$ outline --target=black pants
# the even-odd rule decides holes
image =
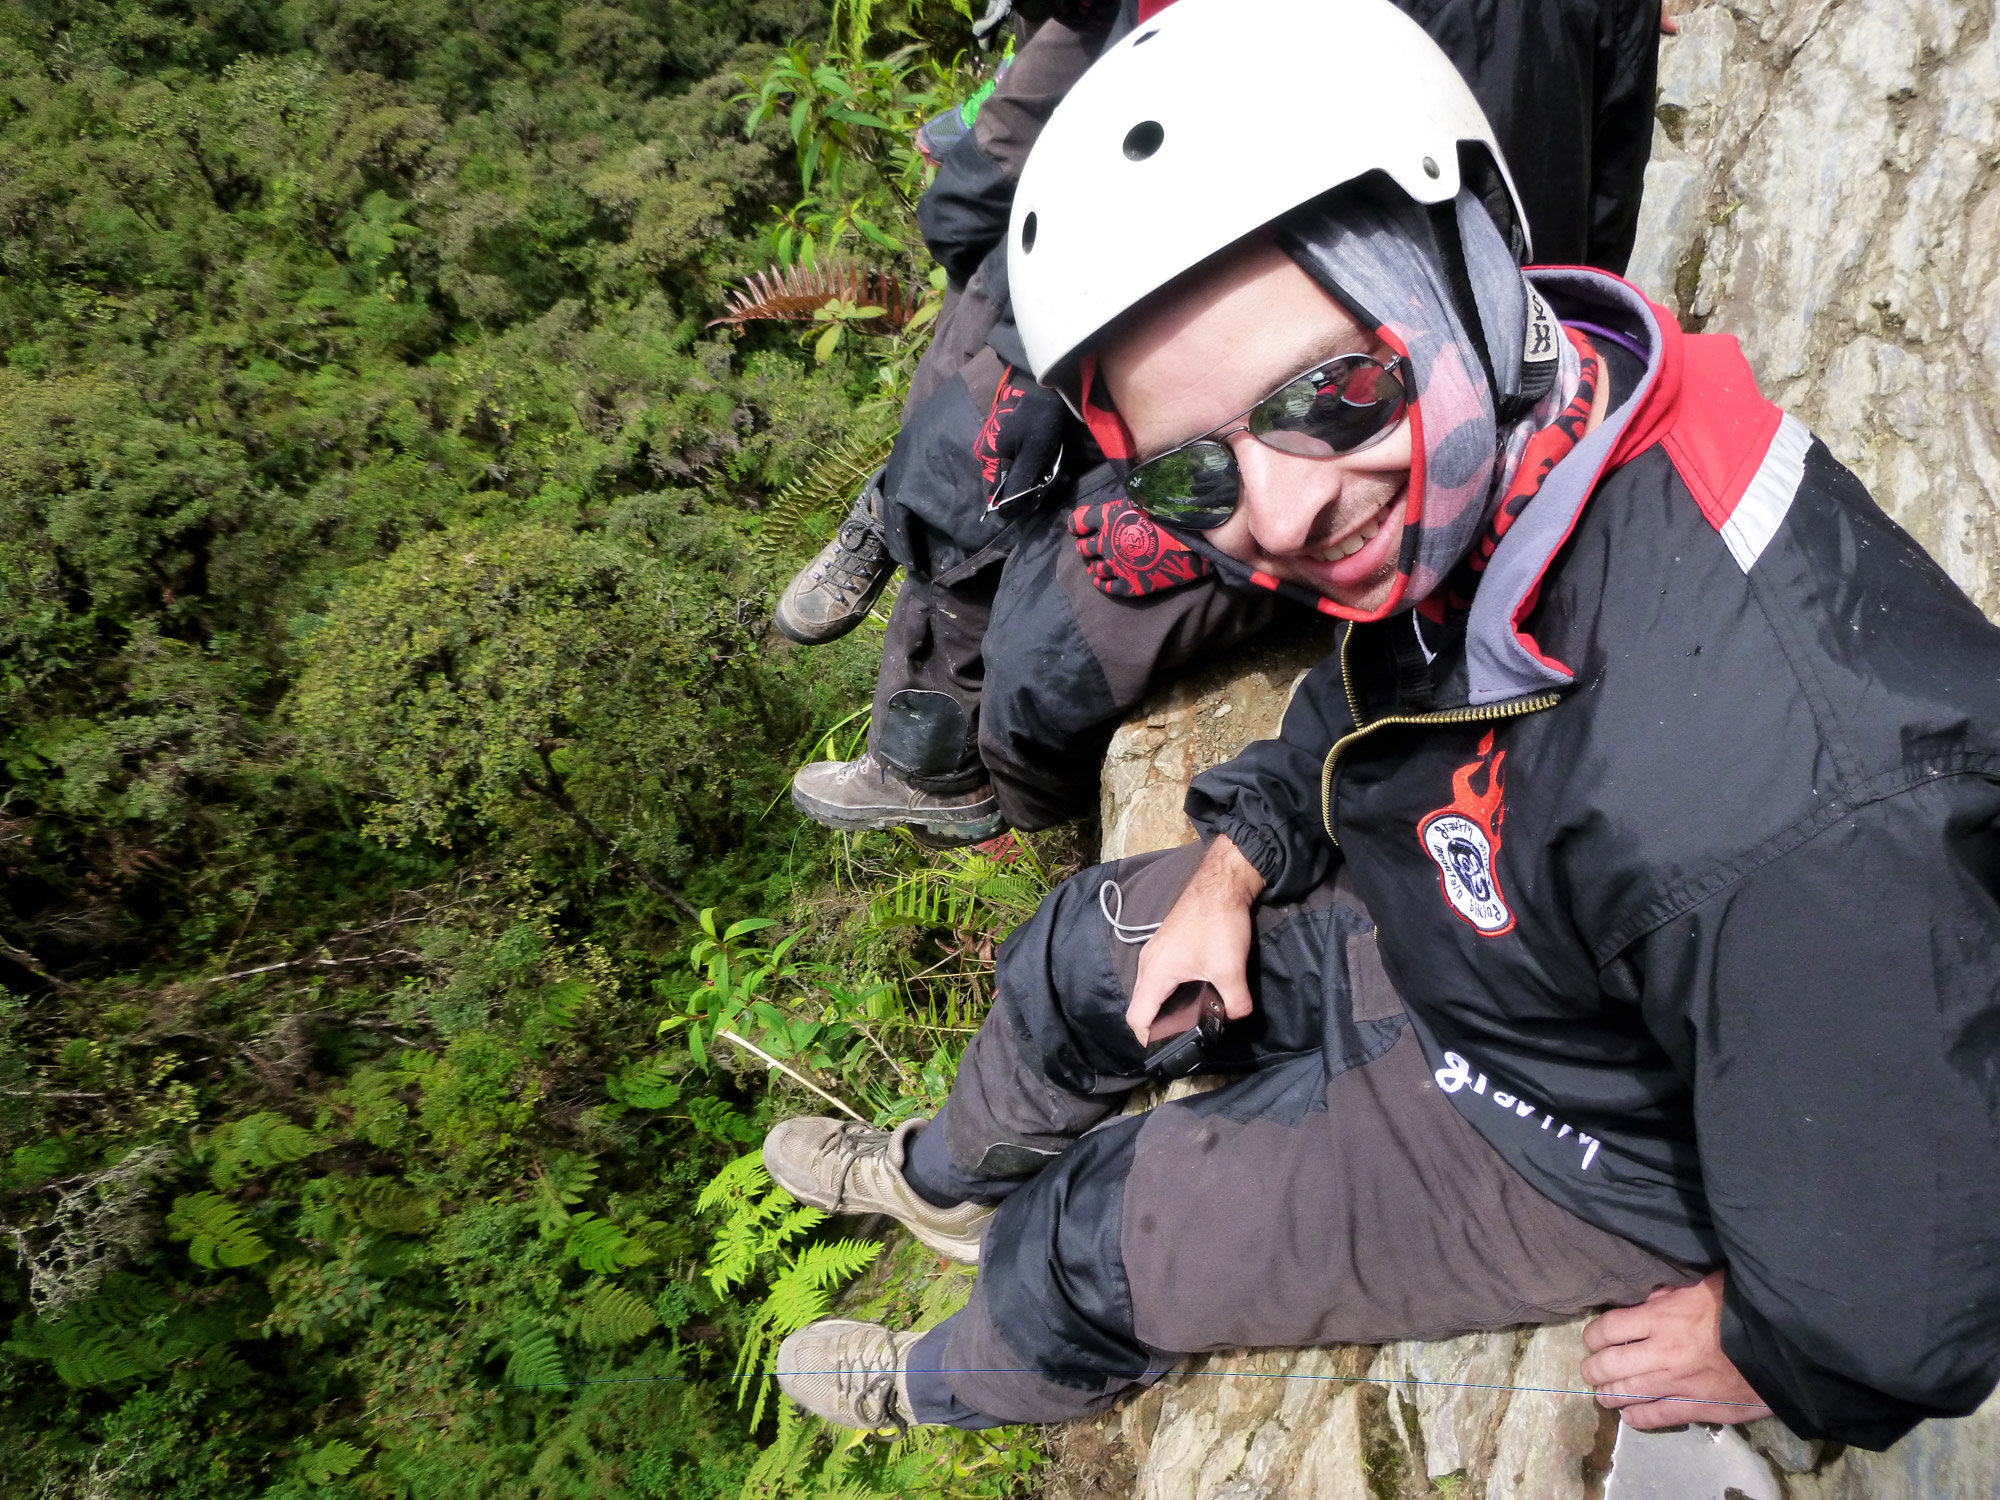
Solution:
[[[1065,883],[1002,949],[996,1005],[965,1055],[947,1105],[916,1140],[907,1171],[927,1197],[1001,1201],[984,1237],[980,1273],[969,1304],[923,1339],[911,1360],[917,1419],[965,1426],[1065,1420],[1097,1412],[1194,1352],[1242,1346],[1302,1346],[1434,1337],[1565,1318],[1696,1277],[1541,1198],[1479,1138],[1441,1093],[1375,952],[1374,922],[1340,879],[1298,904],[1258,909],[1251,977],[1256,1013],[1223,1033],[1215,1070],[1244,1074],[1229,1086],[1128,1118],[1114,1115],[1143,1073],[1142,1049],[1123,1022],[1140,950],[1118,938],[1100,907],[1100,889],[1116,881],[1127,928],[1165,916],[1201,852],[1191,847],[1100,866]]]
[[[1117,724],[1157,685],[1186,667],[1259,634],[1281,614],[1302,614],[1274,597],[1234,594],[1208,579],[1139,599],[1112,599],[1092,584],[1059,510],[1046,510],[993,529],[993,541],[935,577],[907,575],[886,631],[869,747],[928,791],[960,793],[991,779],[1002,813],[1015,828],[1034,831],[1093,809],[1101,761]]]

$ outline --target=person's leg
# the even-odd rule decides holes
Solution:
[[[1010,557],[993,602],[988,634],[1005,648],[988,653],[977,751],[993,783],[1000,810],[1013,827],[1034,831],[1094,809],[1103,754],[1119,722],[1155,688],[1183,669],[1259,634],[1282,615],[1302,614],[1273,595],[1233,593],[1211,576],[1136,598],[1111,597],[1095,587],[1066,527],[1058,520],[1025,533]]]
[[[1189,845],[1096,868],[1065,883],[1002,949],[995,1007],[963,1059],[953,1090],[938,1120],[885,1133],[829,1119],[793,1119],[774,1129],[764,1149],[773,1177],[802,1200],[828,1208],[892,1213],[941,1253],[974,1256],[951,1246],[976,1232],[960,1221],[970,1207],[1004,1201],[1065,1152],[1093,1160],[1104,1145],[1128,1136],[1139,1121],[1104,1121],[1143,1076],[1144,1052],[1123,1021],[1145,933],[1168,913],[1200,859],[1200,848]],[[1325,980],[1320,975],[1329,932],[1361,929],[1366,919],[1327,889],[1299,905],[1259,911],[1257,957],[1251,977],[1258,1013],[1229,1027],[1210,1054],[1211,1069],[1286,1075],[1274,1095],[1300,1109],[1311,1107],[1323,1070]],[[990,1426],[973,1407],[951,1396],[936,1339],[916,1351],[907,1334],[833,1319],[794,1334],[779,1352],[780,1383],[810,1409],[850,1425],[889,1395],[924,1421]],[[1084,1177],[1116,1184],[1116,1175],[1085,1169]],[[881,1383],[892,1375],[905,1383],[893,1394]]]
[[[1145,1051],[1124,1020],[1145,936],[1171,909],[1201,859],[1201,846],[1192,845],[1094,867],[1062,884],[1000,949],[993,1009],[962,1057],[949,1099],[910,1149],[905,1173],[918,1192],[934,1202],[1001,1202],[1110,1116],[1145,1077]],[[1304,926],[1331,922],[1332,893],[1322,891],[1300,905],[1265,908],[1257,916],[1259,958],[1249,979],[1259,1006],[1250,1018],[1230,1025],[1208,1054],[1207,1071],[1229,1073],[1269,1068],[1301,1056],[1317,1056],[1322,1038],[1321,991],[1316,984],[1292,984],[1287,976],[1319,964]]]
[[[890,617],[878,678],[865,755],[848,762],[810,762],[793,777],[792,800],[801,813],[829,827],[858,829],[907,825],[935,844],[966,844],[993,837],[1005,830],[976,748],[982,665],[978,652],[998,562],[954,587],[908,574]]]
[[[922,790],[943,795],[961,794],[985,785],[987,777],[976,746],[984,673],[983,642],[991,611],[992,594],[1002,571],[1000,558],[988,566],[946,583],[907,577],[885,635],[868,740],[872,752]]]
[[[1001,949],[996,1005],[963,1057],[950,1098],[934,1121],[910,1120],[891,1133],[827,1116],[784,1120],[767,1135],[763,1156],[773,1179],[800,1201],[834,1212],[891,1214],[940,1255],[975,1262],[992,1206],[1006,1197],[1112,1111],[1143,1075],[1144,1053],[1122,1020],[1145,933],[1173,906],[1201,853],[1193,847],[1150,854],[1087,871],[1064,884]],[[1318,987],[1278,984],[1255,1016],[1230,1026],[1208,1060],[1212,1071],[1247,1071],[1318,1051],[1320,1036]],[[1259,913],[1265,952],[1285,953],[1285,907]]]
[[[986,1231],[980,1278],[969,1305],[909,1350],[908,1366],[935,1372],[910,1388],[917,1421],[1058,1421],[1090,1414],[1156,1377],[1187,1353],[1237,1346],[1294,1346],[1436,1337],[1568,1317],[1595,1306],[1638,1302],[1657,1286],[1690,1282],[1696,1274],[1588,1225],[1540,1196],[1482,1141],[1440,1093],[1375,954],[1371,928],[1351,920],[1345,901],[1320,921],[1295,923],[1293,952],[1321,944],[1321,972],[1311,973],[1260,941],[1266,984],[1318,984],[1327,996],[1325,1053],[1279,1065],[1225,1088],[1095,1129],[1003,1204]]]

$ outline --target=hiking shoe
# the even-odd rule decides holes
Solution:
[[[847,634],[867,616],[895,569],[879,520],[880,471],[865,484],[834,537],[783,591],[774,613],[774,625],[788,638],[803,645],[824,644]]]
[[[802,814],[828,827],[847,830],[882,829],[906,824],[921,833],[929,847],[957,847],[992,839],[1007,827],[990,784],[966,793],[944,795],[921,791],[871,752],[852,762],[812,762],[797,772],[792,785],[792,801]]]
[[[780,1122],[767,1134],[761,1155],[771,1178],[800,1202],[835,1213],[884,1214],[900,1220],[923,1244],[948,1259],[970,1264],[977,1263],[981,1235],[994,1206],[968,1203],[940,1209],[917,1194],[902,1175],[908,1141],[926,1122],[921,1118],[904,1122],[893,1133],[827,1117],[800,1117]]]
[[[781,1390],[811,1414],[835,1425],[901,1437],[914,1422],[908,1386],[907,1356],[923,1335],[914,1332],[898,1334],[878,1325],[847,1319],[824,1319],[790,1335],[779,1346],[774,1371]]]

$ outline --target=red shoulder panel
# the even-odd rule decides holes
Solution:
[[[1735,337],[1724,335],[1697,335],[1680,337],[1680,379],[1675,401],[1661,415],[1665,419],[1658,440],[1710,523],[1719,531],[1729,520],[1769,450],[1783,414],[1780,408],[1763,396]]]

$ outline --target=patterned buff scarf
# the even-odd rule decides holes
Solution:
[[[1525,280],[1481,203],[1462,189],[1454,206],[1465,274],[1484,335],[1485,359],[1461,319],[1442,267],[1446,263],[1429,215],[1416,205],[1346,193],[1289,215],[1279,231],[1279,245],[1328,292],[1406,357],[1413,378],[1413,458],[1397,587],[1373,619],[1429,598],[1478,543],[1507,493],[1531,437],[1553,423],[1576,394],[1582,371],[1577,348]],[[1543,363],[1542,392],[1532,408],[1500,427],[1499,398],[1485,372],[1509,391],[1525,382],[1524,354],[1531,350]],[[1550,383],[1546,363],[1552,355],[1557,365]]]
[[[1419,206],[1344,193],[1296,211],[1278,226],[1277,243],[1319,284],[1406,358],[1412,391],[1413,457],[1397,586],[1383,607],[1365,616],[1259,572],[1247,579],[1339,617],[1377,619],[1431,598],[1477,548],[1489,547],[1579,435],[1598,381],[1598,360],[1587,342],[1561,328],[1523,277],[1485,210],[1470,193],[1462,191],[1454,207],[1468,286],[1485,336],[1486,363],[1458,315],[1430,217]],[[1077,509],[1069,524],[1094,581],[1104,592],[1126,596],[1148,593],[1218,571],[1240,576],[1243,565],[1216,552],[1201,534],[1172,532],[1122,500]],[[1082,401],[1087,422],[1115,463],[1133,451],[1121,419],[1090,401],[1094,361],[1086,360]],[[1546,387],[1532,407],[1501,425],[1487,364],[1504,388]],[[1530,473],[1521,472],[1531,439],[1537,439]],[[1523,370],[1527,351],[1541,368]],[[1455,586],[1473,581],[1460,569]]]

